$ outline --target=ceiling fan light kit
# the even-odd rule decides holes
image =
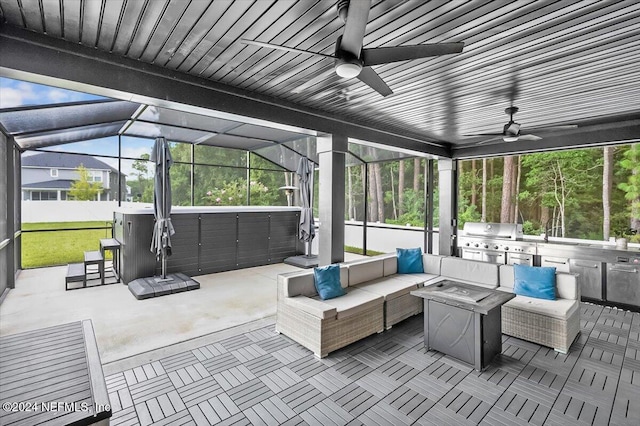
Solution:
[[[337,62],[335,66],[335,70],[337,75],[343,78],[349,79],[356,77],[360,74],[362,67],[358,63],[344,62]]]

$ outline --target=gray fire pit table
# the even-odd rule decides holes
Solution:
[[[448,280],[410,292],[412,295],[424,298],[424,339],[426,348],[436,350],[473,365],[476,370],[480,371],[487,367],[495,356],[502,351],[501,334],[501,305],[516,296],[512,293],[499,291]]]

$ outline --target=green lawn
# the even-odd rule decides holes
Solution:
[[[107,229],[91,230],[44,232],[23,232],[21,237],[22,243],[22,265],[23,269],[82,262],[84,251],[100,250],[99,240],[103,238],[111,238],[111,230]],[[68,222],[26,223],[22,224],[22,230],[43,230],[56,229],[111,226],[110,222],[100,221],[93,221],[89,222]],[[106,251],[106,256],[110,259],[110,252]]]

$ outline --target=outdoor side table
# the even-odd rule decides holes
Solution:
[[[108,250],[112,252],[112,269],[115,277],[118,282],[119,280],[119,265],[118,263],[119,259],[119,255],[120,243],[117,239],[113,238],[107,239],[100,239],[100,252],[104,260],[105,255],[105,251]]]
[[[87,266],[94,264],[98,266],[98,271],[101,280],[101,284],[104,284],[104,258],[100,251],[88,251],[84,253],[84,265],[85,275],[87,275]]]
[[[480,371],[487,367],[495,356],[502,352],[501,313],[501,305],[514,298],[514,294],[448,280],[444,280],[438,284],[411,291],[412,295],[424,298],[424,340],[426,349],[433,349],[473,365],[476,370]]]
[[[2,354],[0,358],[0,382],[1,394],[0,425],[36,425],[40,424],[55,425],[76,425],[107,424],[112,412],[91,319],[0,337],[0,350]]]

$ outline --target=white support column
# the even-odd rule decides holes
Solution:
[[[457,247],[457,241],[455,240],[457,233],[457,161],[445,158],[438,158],[438,169],[439,177],[438,181],[439,189],[439,255],[456,255]]]
[[[319,218],[320,222],[319,237],[319,253],[318,260],[319,266],[323,266],[344,261],[345,226],[344,222],[345,212],[345,154],[348,148],[347,136],[338,135],[320,135],[317,139],[317,149],[319,161]]]

